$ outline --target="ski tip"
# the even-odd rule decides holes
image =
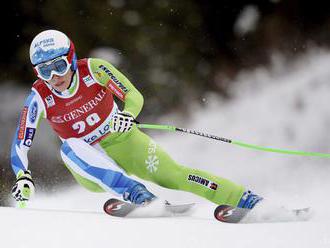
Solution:
[[[194,203],[175,204],[170,204],[167,200],[165,203],[165,209],[173,214],[182,215],[191,213],[194,208],[196,204]]]
[[[219,205],[219,207],[218,205],[214,211],[214,217],[219,221],[228,223],[229,222],[227,218],[229,215],[227,214],[231,212],[230,211],[234,208],[228,205]]]
[[[105,213],[110,214],[111,212],[111,207],[109,209],[110,204],[111,205],[112,201],[111,200],[113,199],[110,199],[106,201],[103,206],[103,209]]]
[[[103,208],[104,212],[110,215],[113,215],[115,209],[116,210],[117,210],[121,208],[121,205],[123,205],[123,202],[114,198],[112,198],[108,200],[104,203]]]
[[[221,205],[217,207],[214,212],[214,217],[219,221],[227,223],[238,223],[249,213],[250,209],[235,207],[228,205]]]
[[[296,216],[298,220],[304,221],[308,221],[309,220],[313,217],[314,213],[310,207],[304,207],[306,208],[294,209],[292,210],[295,215]]]
[[[142,207],[140,205],[136,205],[132,203],[120,200],[115,198],[111,198],[104,203],[103,209],[106,214],[117,217],[124,217],[126,216],[134,210],[135,208],[140,207]]]

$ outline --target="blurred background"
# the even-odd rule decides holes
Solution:
[[[29,46],[34,36],[45,29],[58,29],[67,34],[74,42],[78,57],[100,57],[112,63],[130,79],[145,97],[145,106],[139,119],[144,122],[158,122],[199,129],[220,135],[230,135],[258,143],[283,147],[289,143],[289,148],[326,152],[330,150],[329,142],[330,138],[326,131],[330,120],[327,108],[329,96],[328,76],[330,35],[330,2],[324,1],[273,0],[249,1],[183,0],[179,1],[163,0],[93,0],[53,0],[25,1],[7,1],[2,4],[1,26],[2,50],[0,60],[0,135],[0,205],[7,205],[10,189],[15,179],[10,166],[10,145],[23,103],[35,78],[29,59]],[[246,184],[262,187],[270,178],[265,165],[274,159],[272,170],[278,171],[293,161],[282,157],[271,158],[261,152],[243,153],[236,149],[229,151],[214,143],[206,143],[197,138],[192,139],[181,136],[168,136],[163,133],[159,140],[176,158],[188,164],[225,176]],[[31,169],[39,189],[46,192],[56,192],[73,184],[73,180],[62,164],[59,155],[59,141],[46,125],[42,125],[29,154]],[[299,170],[291,168],[296,178],[304,180],[314,174],[308,169],[312,164],[327,173],[326,160],[294,160],[295,165],[304,163],[308,171],[302,179]],[[180,153],[173,142],[184,139],[186,152]],[[222,168],[203,165],[211,156],[213,164],[226,164]],[[263,180],[247,180],[247,176],[253,177],[257,170]],[[295,192],[303,186],[294,181],[291,185],[282,187],[297,187]],[[245,165],[252,169],[250,175],[246,168],[241,174],[239,168]],[[315,182],[321,182],[321,178],[316,178]],[[223,160],[213,158],[219,155]]]

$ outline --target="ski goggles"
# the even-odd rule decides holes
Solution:
[[[66,56],[60,56],[50,61],[43,63],[39,64],[35,67],[38,77],[45,81],[49,81],[54,75],[63,76],[67,73],[71,66]]]

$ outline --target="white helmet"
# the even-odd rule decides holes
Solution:
[[[60,56],[66,55],[69,62],[72,66],[72,69],[75,70],[77,62],[76,64],[77,59],[76,57],[74,45],[70,39],[63,33],[59,31],[55,30],[47,30],[40,33],[35,37],[31,43],[30,48],[30,59],[33,66],[40,64],[53,59]]]

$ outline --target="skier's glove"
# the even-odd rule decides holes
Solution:
[[[123,195],[123,199],[127,201],[127,200],[135,204],[140,205],[146,204],[150,202],[156,198],[152,193],[148,191],[144,185],[140,184],[137,184],[127,190]]]
[[[136,122],[133,116],[130,114],[126,112],[119,112],[115,114],[112,121],[112,128],[113,132],[126,132],[130,131],[134,123],[136,123]]]
[[[16,201],[27,201],[34,195],[35,189],[34,183],[31,176],[31,172],[28,170],[25,171],[21,170],[20,170],[17,175],[17,179],[15,184],[12,189],[12,195]]]

